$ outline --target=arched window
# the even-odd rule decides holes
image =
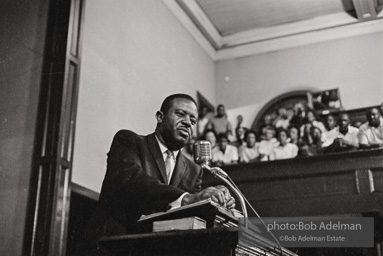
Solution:
[[[312,91],[304,90],[300,90],[298,91],[294,91],[283,94],[276,97],[270,101],[261,109],[256,117],[253,122],[251,128],[256,131],[259,131],[261,127],[265,124],[264,119],[266,115],[270,115],[275,118],[276,112],[279,107],[289,108],[293,108],[296,103],[301,102],[305,106],[311,106],[311,99],[310,94],[311,96]]]

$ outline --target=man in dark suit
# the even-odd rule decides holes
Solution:
[[[174,94],[165,99],[160,110],[156,114],[157,125],[155,133],[145,136],[138,135],[132,131],[122,130],[115,135],[107,158],[107,169],[96,211],[90,221],[88,229],[84,237],[84,242],[78,252],[84,255],[103,255],[108,253],[103,249],[97,246],[97,239],[103,236],[125,234],[134,231],[134,226],[140,216],[163,211],[209,198],[229,208],[234,207],[234,200],[226,188],[222,186],[216,187],[211,187],[201,190],[202,174],[200,167],[183,155],[180,150],[192,138],[195,126],[198,118],[197,105],[194,99],[188,95],[182,94]]]

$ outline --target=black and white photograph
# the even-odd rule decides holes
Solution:
[[[383,256],[383,0],[51,0],[1,0],[0,7],[0,255],[9,256],[78,256],[83,255],[176,256],[249,256],[258,255],[283,256]]]

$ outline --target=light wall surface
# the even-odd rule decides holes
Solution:
[[[156,124],[155,115],[163,100],[167,95],[180,92],[189,94],[195,97],[197,89],[212,102],[215,103],[214,72],[214,63],[188,33],[162,1],[156,0],[146,0],[142,1],[130,0],[114,0],[113,2],[100,0],[86,1],[84,32],[80,79],[80,86],[77,118],[72,181],[95,191],[99,192],[106,168],[106,155],[109,150],[114,134],[121,129],[130,129],[140,134],[147,134],[153,132]]]
[[[279,95],[296,90],[311,90],[316,91],[339,88],[342,102],[345,109],[352,109],[366,107],[373,105],[380,104],[383,100],[383,33],[376,33],[367,35],[332,41],[252,56],[219,62],[216,65],[216,95],[217,103],[223,103],[227,106],[229,118],[234,122],[236,116],[241,110],[245,118],[244,124],[250,126],[259,110],[268,102]]]

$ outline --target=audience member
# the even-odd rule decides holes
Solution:
[[[297,127],[301,127],[304,124],[306,116],[306,108],[302,102],[299,102],[294,104],[294,115],[291,119],[290,121],[290,125],[293,125]]]
[[[302,143],[298,153],[299,156],[313,156],[318,154],[321,153],[321,130],[311,124],[307,124],[304,129],[304,133],[302,137]]]
[[[244,144],[245,144],[245,134],[248,129],[246,127],[242,126],[243,118],[243,116],[242,115],[238,115],[237,118],[237,125],[235,129],[235,140],[236,140],[234,144],[232,145],[237,145],[235,146],[239,147]]]
[[[278,107],[276,111],[276,115],[273,121],[273,123],[274,127],[278,128],[277,124],[281,125],[280,124],[284,121],[283,120],[287,119],[286,108],[282,107]]]
[[[265,130],[265,138],[262,140],[261,141],[259,145],[259,152],[261,156],[261,161],[266,161],[270,160],[270,156],[274,148],[277,147],[279,143],[275,137],[275,130],[273,126],[267,126]]]
[[[316,115],[313,110],[309,109],[311,110],[307,110],[305,121],[305,125],[304,123],[301,127],[301,135],[303,135],[305,127],[309,125],[310,124],[315,127],[319,129],[321,132],[322,133],[326,132],[326,129],[324,125],[321,121],[318,121],[318,119],[316,116]]]
[[[256,134],[253,130],[248,130],[245,135],[245,138],[246,144],[241,146],[239,149],[239,154],[240,162],[252,162],[260,160],[259,148],[259,144],[256,140]]]
[[[279,146],[273,148],[272,153],[270,156],[270,160],[274,160],[285,159],[293,158],[297,156],[299,150],[297,145],[288,142],[288,134],[287,130],[283,128],[279,128],[278,130],[277,128],[277,137],[279,142]]]
[[[244,128],[241,126],[242,127],[237,127],[236,130],[236,141],[231,144],[237,147],[237,148],[241,147],[241,146],[246,144],[245,139],[245,132],[246,132]]]
[[[221,133],[217,135],[217,147],[213,148],[212,151],[212,164],[218,166],[226,165],[230,164],[234,164],[238,162],[238,152],[236,147],[228,144],[229,142],[228,137],[226,133]]]
[[[214,148],[216,145],[216,134],[214,130],[208,129],[204,131],[203,139],[210,142],[212,148]]]
[[[190,159],[190,160],[194,161],[193,150],[194,142],[195,144],[196,140],[193,136],[188,142],[184,148],[182,148],[182,151],[183,155]]]
[[[325,122],[326,132],[325,130],[322,134],[322,142],[329,140],[327,138],[328,136],[330,141],[330,145],[334,139],[332,136],[336,133],[335,130],[334,130],[337,125],[336,119],[334,115],[333,114],[329,114],[326,118]]]
[[[288,129],[290,139],[289,142],[294,144],[298,146],[299,148],[300,140],[300,135],[299,128],[295,126],[291,125],[290,125]]]
[[[198,138],[201,138],[203,135],[207,125],[209,121],[208,114],[208,108],[205,106],[201,108],[197,125],[198,127]]]
[[[206,127],[208,128],[206,129],[213,129],[216,133],[217,134],[224,133],[228,135],[228,136],[233,135],[232,130],[232,126],[228,119],[226,114],[224,105],[220,104],[217,108],[217,112],[216,116],[209,121]]]
[[[281,128],[287,129],[290,123],[290,121],[294,114],[293,110],[290,107],[289,112],[287,109],[283,108],[279,108],[278,111],[278,120],[275,121],[275,127],[278,128],[283,127]]]
[[[380,111],[381,110],[376,107],[374,107],[368,110],[367,109],[366,115],[368,122],[367,122],[360,126],[358,136],[359,144],[361,149],[370,148],[374,148],[383,146],[383,119],[381,115]]]
[[[328,132],[326,138],[323,142],[322,147],[326,153],[332,152],[336,152],[347,151],[353,149],[358,148],[359,144],[357,136],[358,136],[359,129],[354,127],[350,125],[350,119],[348,113],[343,113],[339,115],[338,122],[338,126]]]
[[[337,122],[335,116],[333,114],[329,114],[326,118],[325,127],[327,131],[331,131],[333,129],[337,126]]]

